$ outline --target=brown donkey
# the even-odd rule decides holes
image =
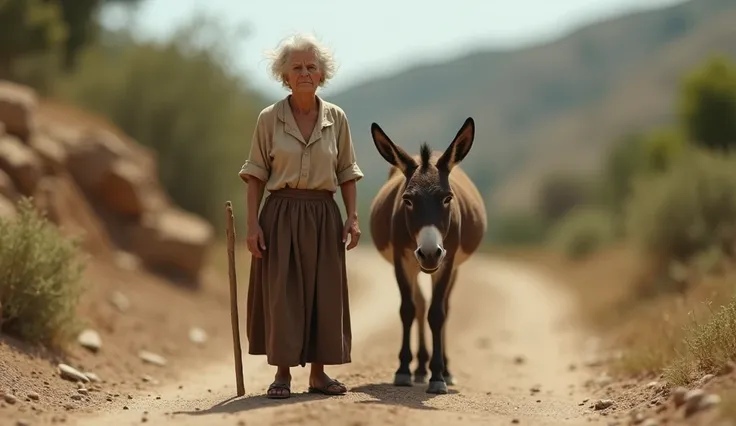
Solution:
[[[424,383],[427,375],[427,360],[431,371],[427,393],[447,394],[447,384],[454,384],[445,349],[444,326],[448,313],[449,297],[457,278],[457,269],[480,245],[487,228],[486,212],[482,196],[464,171],[457,166],[467,155],[473,145],[475,129],[473,118],[468,118],[444,153],[432,153],[427,145],[423,143],[419,156],[413,157],[391,141],[378,124],[372,123],[371,132],[377,151],[392,166],[389,177],[372,202],[370,224],[373,242],[384,258],[393,264],[401,298],[400,316],[403,326],[403,338],[399,355],[400,365],[395,374],[394,385],[401,386],[412,386],[410,334],[415,318],[419,326],[418,365],[414,372],[414,382]],[[430,361],[425,339],[425,316],[427,312],[426,302],[418,285],[419,271],[432,276],[432,298],[427,317],[432,334],[432,356]]]

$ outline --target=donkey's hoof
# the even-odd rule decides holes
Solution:
[[[443,381],[442,381],[436,380],[438,381],[430,381],[426,391],[426,393],[435,394],[447,394],[448,392],[447,384]]]
[[[414,378],[414,383],[423,384],[427,382],[427,375],[425,374],[415,373]]]
[[[444,378],[446,383],[448,386],[452,386],[457,384],[457,382],[453,375],[451,374],[446,374],[448,375],[443,375]]]
[[[396,373],[395,376],[394,381],[394,385],[397,386],[412,386],[412,378],[411,374],[403,373]]]

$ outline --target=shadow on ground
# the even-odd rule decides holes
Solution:
[[[171,413],[175,415],[193,415],[195,416],[217,414],[231,414],[264,408],[289,405],[329,398],[328,396],[304,392],[300,393],[296,392],[292,392],[290,398],[284,399],[268,399],[265,395],[260,394],[242,397],[233,397],[225,400],[205,410],[193,411],[182,411]]]
[[[367,395],[370,399],[360,399],[356,401],[348,396],[349,400],[357,404],[378,404],[394,406],[400,406],[412,409],[427,410],[435,410],[436,408],[426,405],[427,402],[438,395],[429,394],[425,392],[425,387],[418,385],[411,387],[397,387],[388,383],[372,384],[351,388],[349,393]],[[261,394],[242,397],[232,397],[217,404],[206,410],[173,412],[174,415],[190,415],[197,416],[217,414],[231,414],[258,409],[310,402],[330,398],[334,398],[338,400],[345,396],[329,396],[304,392],[292,392],[291,397],[286,399],[270,399]],[[456,390],[450,389],[448,394],[457,394]]]
[[[428,401],[440,395],[426,393],[426,384],[419,384],[409,387],[398,387],[389,383],[383,383],[379,384],[371,384],[357,387],[350,390],[353,392],[366,394],[373,399],[356,401],[360,404],[379,404],[397,406],[401,406],[412,409],[427,410],[436,410],[436,408],[426,405]],[[447,394],[454,394],[459,393],[453,389],[449,389]]]

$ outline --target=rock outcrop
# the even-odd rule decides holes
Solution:
[[[33,197],[34,205],[66,233],[83,236],[83,248],[95,256],[113,260],[120,257],[121,252],[137,256],[140,263],[151,269],[175,274],[189,283],[197,283],[209,243],[213,240],[213,230],[210,224],[201,218],[177,207],[168,197],[158,179],[155,153],[133,141],[113,126],[99,118],[68,107],[41,101],[33,89],[0,79],[0,216],[15,217],[15,203],[23,196]]]

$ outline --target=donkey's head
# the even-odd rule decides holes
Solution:
[[[404,215],[408,231],[416,240],[417,248],[414,253],[422,271],[429,273],[436,271],[441,265],[446,253],[443,241],[450,227],[452,206],[454,194],[449,183],[449,176],[452,169],[464,159],[472,147],[475,129],[473,118],[468,118],[457,133],[455,137],[443,154],[433,163],[430,148],[424,143],[421,148],[419,163],[403,149],[392,142],[378,124],[373,123],[371,127],[372,138],[379,153],[386,161],[400,170],[407,180],[402,195],[402,202],[398,209]]]

